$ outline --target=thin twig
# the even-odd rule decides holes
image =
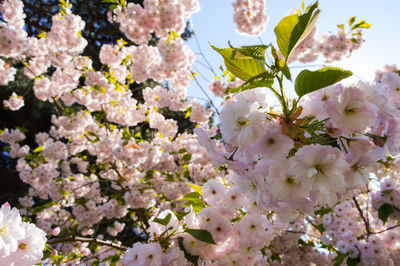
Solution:
[[[400,227],[400,224],[399,224],[392,226],[380,231],[375,232],[371,232],[371,234],[380,234],[387,231],[391,230],[395,228]]]
[[[361,217],[364,222],[366,229],[367,235],[373,234],[372,233],[370,229],[369,221],[366,219],[356,198],[357,197],[353,197],[353,201],[355,202],[356,207],[359,212]]]
[[[313,223],[307,216],[306,218],[305,218],[307,222],[311,224],[313,227],[319,231],[319,230],[318,226]]]
[[[308,232],[299,231],[289,230],[284,231],[287,233],[291,233],[302,234],[310,236],[315,238],[319,239],[321,238],[312,234],[306,233]]]
[[[211,83],[211,81],[204,77],[204,75],[193,66],[192,68],[193,68],[195,72],[199,74],[202,78],[202,79],[208,83]]]
[[[196,63],[200,65],[209,70],[211,70],[209,67],[209,66],[198,60],[197,60],[193,63]]]
[[[71,236],[73,237],[67,237],[51,239],[47,241],[47,244],[54,244],[68,242],[82,242],[95,243],[100,244],[105,246],[109,246],[119,250],[126,251],[127,249],[128,248],[124,246],[110,241],[105,241],[100,239],[92,238],[88,238],[76,236]]]
[[[219,112],[217,108],[214,104],[212,100],[208,95],[205,90],[204,90],[199,82],[195,76],[196,75],[192,72],[193,79],[194,79],[196,83],[202,91],[206,97],[207,97],[210,102],[210,103],[213,107],[218,115],[219,115]]]
[[[202,50],[196,34],[197,33],[193,32],[193,35],[201,55],[209,67],[211,72],[216,76],[217,76],[216,72],[213,69],[211,65],[205,56]]]

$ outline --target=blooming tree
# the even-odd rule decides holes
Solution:
[[[81,55],[87,43],[81,32],[86,24],[79,16],[72,14],[68,1],[61,0],[59,13],[54,16],[50,31],[30,37],[24,29],[23,3],[19,0],[4,0],[0,6],[4,21],[0,26],[0,84],[5,86],[14,80],[18,64],[22,63],[24,75],[33,81],[33,93],[38,100],[50,102],[58,113],[51,118],[51,130],[36,134],[34,148],[24,144],[25,135],[22,129],[3,129],[0,136],[8,155],[15,160],[20,179],[29,185],[29,192],[19,199],[19,210],[5,202],[0,209],[0,263],[12,265],[31,265],[39,263],[70,265],[82,264],[115,265],[343,265],[395,265],[400,263],[400,205],[397,170],[397,155],[400,151],[399,103],[400,73],[393,65],[377,73],[374,83],[360,82],[347,86],[338,82],[352,75],[351,71],[327,66],[316,71],[302,70],[293,81],[297,98],[286,97],[285,79],[292,80],[290,62],[311,62],[321,55],[328,62],[339,60],[362,45],[362,28],[369,28],[369,23],[351,18],[347,33],[344,25],[339,25],[337,33],[316,38],[316,22],[319,15],[318,3],[292,12],[275,26],[276,44],[222,48],[213,47],[224,59],[226,70],[223,76],[210,84],[210,89],[218,96],[225,97],[218,127],[212,123],[213,111],[186,97],[186,88],[195,77],[191,67],[195,57],[181,37],[187,19],[201,8],[196,0],[173,1],[145,0],[142,5],[119,0],[106,0],[111,4],[108,20],[117,24],[131,44],[122,39],[115,43],[102,45],[98,57],[102,65],[100,70],[93,69],[91,58]],[[258,36],[266,27],[265,0],[233,2],[238,33]],[[24,98],[14,93],[2,104],[13,111],[24,107]],[[280,101],[280,108],[272,108],[268,90]],[[268,52],[273,62],[265,60]]]

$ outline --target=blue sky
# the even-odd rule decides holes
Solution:
[[[400,0],[319,0],[319,6],[321,13],[317,25],[318,29],[317,36],[324,32],[336,32],[336,26],[342,23],[346,25],[350,17],[357,16],[357,20],[364,19],[373,26],[364,31],[365,42],[360,50],[356,50],[351,57],[339,62],[329,64],[353,71],[355,77],[359,77],[366,80],[373,80],[375,70],[382,68],[386,64],[396,64],[400,67],[400,17],[399,13],[400,5]],[[231,7],[233,0],[199,0],[202,10],[192,16],[193,27],[202,50],[207,59],[219,75],[218,67],[224,63],[219,55],[209,47],[209,42],[220,48],[227,47],[229,40],[234,46],[260,44],[261,40],[265,44],[271,43],[275,44],[276,40],[273,30],[277,23],[293,8],[301,8],[301,0],[281,0],[267,1],[267,14],[270,18],[265,32],[259,37],[250,37],[237,34],[233,20],[233,11]],[[205,62],[201,55],[196,54],[197,60],[193,67],[205,77],[199,75],[198,79],[204,89],[208,90],[208,85],[206,79],[212,81],[215,75],[200,64]],[[188,90],[189,97],[206,98],[194,81]],[[200,52],[194,38],[187,43],[194,52]],[[296,66],[292,71],[292,76],[296,76],[299,71],[303,69],[298,67],[301,63],[295,62],[291,65]],[[306,5],[314,3],[312,1],[305,1]],[[293,84],[287,83],[288,91]],[[322,60],[312,64],[323,64]],[[209,96],[214,99],[213,94],[208,92]],[[220,99],[214,101],[218,104]]]

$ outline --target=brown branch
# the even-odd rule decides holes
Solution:
[[[315,229],[317,229],[318,232],[319,230],[318,226],[313,223],[307,216],[306,218],[305,218],[307,222],[311,224]]]
[[[372,232],[371,234],[380,234],[387,231],[391,230],[395,228],[400,227],[400,224],[399,224],[392,226],[380,231],[376,232]]]
[[[286,234],[287,233],[302,234],[307,235],[311,237],[313,237],[319,239],[321,238],[319,237],[314,235],[303,231],[286,230],[285,229]]]
[[[127,249],[128,248],[124,246],[119,244],[108,241],[103,240],[94,238],[88,238],[77,236],[72,236],[74,237],[69,237],[57,238],[51,239],[47,241],[47,244],[54,244],[68,242],[82,242],[95,243],[106,246],[112,247],[119,250],[126,251]]]
[[[370,229],[370,225],[369,222],[365,217],[357,200],[356,197],[353,197],[353,201],[355,202],[356,207],[359,212],[361,217],[364,222],[366,229],[367,234],[368,236],[373,233],[371,231]]]

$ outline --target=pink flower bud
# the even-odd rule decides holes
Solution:
[[[52,230],[52,235],[55,236],[59,235],[60,231],[61,231],[60,227],[57,227]]]
[[[58,253],[57,250],[53,250],[55,251],[52,251],[52,256],[57,256]]]

